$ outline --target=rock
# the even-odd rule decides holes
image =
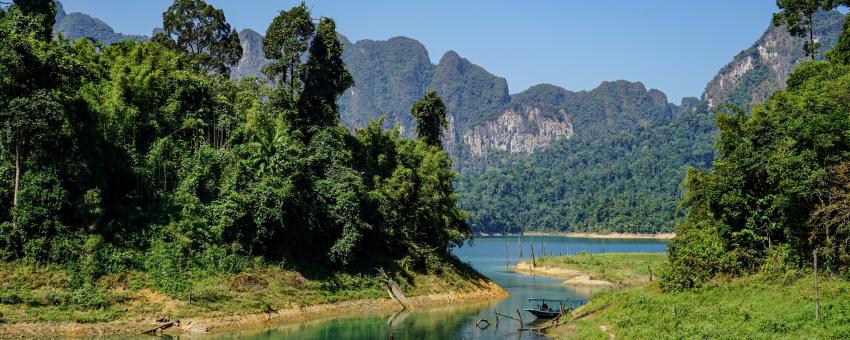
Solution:
[[[209,331],[209,327],[199,322],[189,321],[183,328],[184,332],[195,333],[208,333]]]

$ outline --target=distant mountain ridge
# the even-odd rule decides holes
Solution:
[[[69,14],[65,12],[61,2],[57,1],[57,7],[56,22],[54,29],[59,32],[66,38],[74,39],[85,38],[90,38],[108,45],[127,40],[142,41],[149,39],[148,37],[136,35],[126,35],[121,33],[117,33],[107,24],[101,20],[82,13],[76,12]]]
[[[783,28],[770,26],[753,46],[742,51],[709,82],[700,98],[686,97],[678,104],[669,103],[663,91],[648,89],[640,82],[618,81],[604,82],[593,90],[573,92],[551,84],[540,84],[510,96],[507,81],[449,50],[435,66],[424,45],[411,38],[397,37],[382,41],[362,40],[353,43],[341,35],[344,51],[343,57],[356,83],[339,100],[342,122],[352,130],[382,116],[386,127],[399,126],[405,135],[413,135],[416,125],[408,110],[428,90],[435,90],[447,103],[449,127],[443,138],[459,172],[458,190],[463,208],[468,210],[475,230],[491,232],[521,232],[525,230],[573,230],[651,232],[673,230],[681,179],[687,166],[708,167],[712,159],[711,142],[716,129],[710,109],[725,102],[743,105],[762,100],[781,88],[794,66],[802,60],[802,39],[791,37]],[[232,77],[259,76],[265,63],[261,33],[247,29],[239,32],[244,54]],[[75,24],[88,17],[80,14],[64,24],[69,15],[57,15],[57,29],[67,37],[90,36],[106,42],[145,38],[114,33],[104,22],[89,17],[93,24],[85,30]],[[815,32],[825,51],[834,45],[845,17],[838,12],[818,13]]]
[[[549,98],[535,98],[541,87],[534,87],[511,97],[506,79],[494,75],[452,51],[447,51],[436,65],[432,64],[427,50],[419,41],[405,37],[395,37],[384,41],[364,40],[353,43],[341,35],[344,51],[343,57],[355,81],[355,86],[347,91],[339,100],[342,122],[353,129],[364,126],[371,120],[384,117],[385,127],[399,126],[404,134],[411,135],[415,129],[415,123],[409,112],[411,105],[428,90],[435,90],[446,102],[450,125],[444,139],[444,144],[457,162],[466,162],[491,152],[528,153],[543,149],[556,139],[573,137],[577,126],[572,117],[574,110],[580,110],[580,103],[557,102]],[[242,30],[243,58],[233,76],[262,76],[260,70],[267,61],[262,56],[262,36],[253,30]],[[641,83],[634,83],[636,89],[642,89],[647,100],[656,102],[661,116],[669,116],[677,105],[667,104],[665,94],[657,90],[646,90]],[[548,92],[561,92],[561,98],[581,102],[586,96],[586,91],[575,93],[553,85],[538,85],[548,87]],[[609,108],[613,111],[637,104],[617,101],[611,97]],[[579,120],[581,125],[591,121],[580,116]],[[629,83],[621,81],[612,84],[624,85]],[[606,82],[599,87],[614,86]]]

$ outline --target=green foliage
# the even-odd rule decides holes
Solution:
[[[814,251],[822,258],[821,266],[827,270],[843,271],[848,265],[842,240],[847,238],[843,217],[845,195],[848,181],[847,161],[850,156],[850,121],[846,114],[850,109],[850,66],[834,62],[809,62],[799,66],[789,79],[787,91],[778,92],[762,104],[754,106],[750,114],[736,107],[728,107],[718,114],[717,122],[720,132],[715,142],[716,153],[712,169],[688,171],[685,182],[686,194],[682,203],[688,214],[677,228],[677,239],[670,244],[671,266],[662,287],[673,290],[699,286],[717,275],[752,272],[761,267],[764,272],[777,277],[776,271],[789,272],[786,262],[808,264]]]
[[[295,100],[295,95],[301,86],[299,76],[303,69],[301,61],[302,56],[308,49],[310,40],[315,32],[315,28],[305,3],[303,2],[298,6],[294,7],[287,11],[282,11],[273,20],[266,32],[263,42],[264,56],[272,61],[263,69],[264,74],[274,81],[281,89],[285,88],[289,90],[284,92],[290,101]]]
[[[229,74],[230,68],[237,64],[242,55],[242,50],[237,33],[227,22],[223,11],[215,8],[202,0],[176,0],[163,14],[163,27],[166,33],[175,39],[180,50],[195,58],[204,69],[209,72],[214,71],[225,75]]]
[[[778,0],[777,5],[781,11],[777,13],[774,13],[772,22],[776,26],[785,26],[786,30],[793,36],[798,37],[806,37],[809,39],[802,45],[806,56],[810,56],[814,60],[821,46],[821,42],[815,40],[814,35],[816,24],[815,20],[819,11],[826,12],[832,11],[840,6],[850,6],[850,1],[842,0]]]
[[[303,35],[290,42],[288,24],[313,24],[304,5],[291,10],[295,17],[273,23],[274,38],[286,40],[269,56],[281,59],[288,82],[279,81],[274,88],[257,79],[232,80],[221,76],[238,58],[238,43],[220,11],[199,0],[177,0],[164,15],[166,29],[177,41],[162,35],[150,42],[125,41],[107,46],[95,45],[87,40],[42,39],[37,23],[42,12],[26,12],[16,5],[0,21],[0,127],[0,256],[4,260],[65,267],[66,294],[46,302],[38,297],[9,294],[9,302],[107,310],[115,306],[111,284],[134,289],[151,288],[177,298],[213,306],[229,297],[204,281],[274,263],[306,267],[327,276],[342,275],[341,292],[327,300],[375,295],[377,283],[357,272],[371,272],[376,265],[414,258],[423,264],[414,269],[434,272],[452,248],[471,235],[453,189],[454,174],[448,155],[440,146],[403,138],[376,123],[354,135],[340,124],[336,100],[353,82],[341,59],[343,51],[333,21],[323,17],[314,33],[306,26],[295,29]],[[300,57],[308,49],[306,62]]]
[[[766,280],[758,275],[754,275],[679,293],[663,293],[654,285],[624,290],[600,292],[594,295],[590,302],[581,312],[596,311],[581,320],[568,323],[548,332],[558,337],[569,338],[582,334],[592,334],[603,326],[606,330],[605,339],[610,334],[618,338],[825,338],[844,338],[850,334],[850,316],[847,312],[850,307],[850,285],[845,279],[820,277],[819,288],[820,319],[815,318],[815,292],[811,272],[778,286],[772,278]]]
[[[850,64],[850,20],[845,19],[842,29],[842,33],[839,38],[835,46],[829,54],[830,60],[836,63]]]
[[[441,146],[442,131],[448,127],[448,122],[446,118],[446,106],[434,91],[427,91],[425,96],[415,103],[411,110],[412,116],[416,119],[417,133],[418,138],[430,145]]]
[[[299,114],[288,118],[296,129],[306,129],[309,134],[312,126],[325,127],[334,126],[339,123],[337,100],[344,91],[354,85],[352,76],[345,67],[342,57],[342,46],[338,38],[334,21],[328,18],[321,18],[314,37],[309,49],[309,57],[303,68],[301,79],[304,85],[303,92],[299,98]]]
[[[464,166],[458,189],[462,196],[462,207],[471,212],[470,220],[475,229],[483,232],[516,233],[526,230],[621,232],[659,232],[672,230],[677,216],[676,203],[680,195],[681,175],[687,166],[708,167],[711,157],[710,142],[714,127],[707,113],[700,111],[684,111],[673,115],[665,100],[654,101],[651,94],[639,83],[607,83],[588,93],[574,94],[549,86],[538,86],[514,97],[516,101],[544,108],[548,114],[558,114],[560,104],[571,114],[573,125],[585,127],[577,130],[572,138],[555,141],[548,147],[528,155],[497,154],[478,162],[495,166],[489,167]]]
[[[40,40],[50,40],[52,36],[52,32],[57,9],[55,0],[13,0],[13,11],[19,11],[25,16],[31,19],[27,21],[28,27],[20,27],[34,33]]]

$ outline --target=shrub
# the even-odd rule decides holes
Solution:
[[[168,242],[161,240],[155,240],[147,253],[144,266],[150,277],[152,287],[170,295],[183,297],[189,291],[191,287],[188,276],[189,262],[185,247],[178,242]]]
[[[800,276],[799,260],[794,254],[789,244],[782,245],[775,245],[767,249],[765,258],[760,268],[760,272],[764,278],[780,282],[784,284],[790,284]]]
[[[268,286],[268,281],[262,277],[258,275],[249,273],[240,273],[233,276],[230,280],[230,291],[241,292],[258,291],[266,289]]]

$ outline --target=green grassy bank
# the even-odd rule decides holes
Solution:
[[[583,253],[575,255],[549,256],[536,259],[536,265],[542,267],[552,267],[589,273],[593,279],[607,281],[620,286],[630,286],[650,281],[650,273],[657,274],[668,256],[664,253],[614,253],[594,254]]]
[[[575,311],[573,320],[548,331],[554,338],[590,338],[607,339],[611,336],[622,339],[669,338],[850,338],[850,282],[840,277],[822,274],[819,284],[820,320],[815,319],[815,292],[812,272],[803,270],[791,270],[780,274],[760,273],[732,279],[718,279],[702,288],[678,292],[661,292],[657,282],[642,282],[635,287],[600,291],[593,296],[589,304]],[[666,256],[655,254],[583,254],[574,256],[546,257],[538,260],[538,265],[587,271],[599,278],[624,282],[647,275],[647,265],[655,272],[660,271]]]
[[[67,322],[92,323],[131,320],[153,320],[162,315],[174,321],[183,318],[213,317],[259,313],[317,305],[367,299],[387,298],[386,281],[388,277],[399,283],[400,287],[408,297],[426,296],[430,294],[453,293],[460,294],[488,288],[489,281],[459,261],[449,261],[437,271],[430,273],[400,270],[386,274],[350,274],[342,272],[325,273],[291,270],[269,265],[257,265],[243,272],[231,274],[198,271],[188,274],[188,293],[168,294],[154,285],[148,272],[129,272],[102,276],[94,283],[75,288],[72,275],[67,269],[57,266],[39,266],[21,263],[0,263],[0,327],[23,323]]]

